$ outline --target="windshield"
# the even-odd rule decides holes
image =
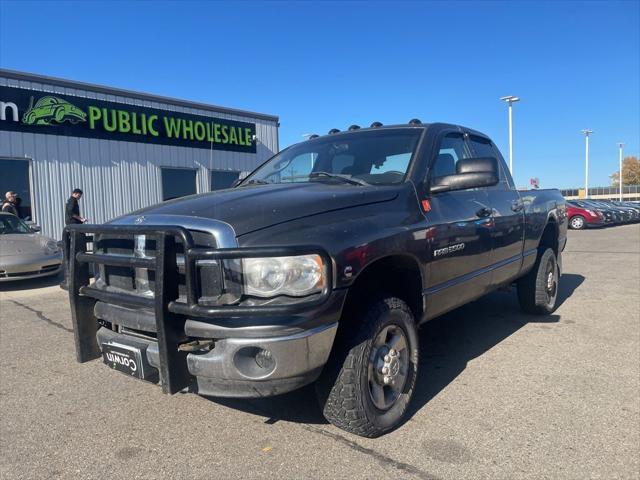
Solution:
[[[295,145],[285,150],[260,167],[243,181],[242,185],[257,183],[298,183],[316,181],[342,182],[354,185],[381,184],[396,184],[404,180],[421,133],[422,129],[389,130],[356,132],[324,137]]]
[[[10,215],[0,215],[0,234],[13,234],[30,233],[34,232],[21,220],[17,217],[13,215],[9,214]]]

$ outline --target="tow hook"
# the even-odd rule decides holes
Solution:
[[[190,342],[189,342],[178,345],[178,351],[187,352],[194,352],[206,350],[207,351],[211,350],[215,344],[215,340],[195,340]]]

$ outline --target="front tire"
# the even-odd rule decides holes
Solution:
[[[580,215],[576,215],[570,218],[569,225],[570,227],[575,230],[579,230],[584,229],[586,225],[586,221],[584,217]]]
[[[416,325],[413,314],[405,302],[395,297],[386,297],[372,305],[357,326],[350,331],[345,331],[338,337],[330,359],[316,385],[320,405],[326,419],[336,426],[351,433],[370,438],[379,436],[391,430],[400,424],[406,412],[414,391],[418,365],[418,339]]]
[[[64,121],[65,113],[65,112],[63,108],[59,108],[56,112],[55,114],[55,118],[56,122],[61,123]]]
[[[539,315],[546,315],[552,313],[556,307],[559,283],[559,270],[556,256],[554,251],[550,248],[546,248],[538,257],[534,266],[530,272],[518,281],[517,286],[518,297],[521,308],[524,312]]]

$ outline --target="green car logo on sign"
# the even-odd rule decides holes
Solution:
[[[46,96],[39,99],[35,105],[33,105],[33,97],[31,97],[30,107],[24,114],[22,118],[23,123],[29,125],[52,125],[52,123],[60,124],[67,121],[73,124],[86,121],[86,113],[65,100],[52,96]]]

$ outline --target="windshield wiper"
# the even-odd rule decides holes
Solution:
[[[339,179],[347,183],[358,185],[367,186],[371,184],[361,179],[356,178],[348,175],[333,173],[322,171],[313,171],[309,176],[309,178],[323,177],[334,178]]]

